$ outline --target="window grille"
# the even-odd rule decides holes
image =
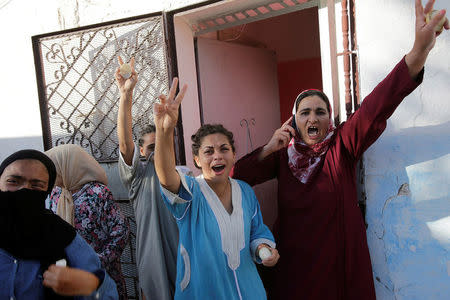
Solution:
[[[135,68],[138,74],[138,82],[134,90],[132,114],[134,140],[145,125],[153,123],[152,105],[159,95],[168,91],[168,74],[163,20],[160,14],[115,23],[111,22],[68,31],[42,35],[33,37],[33,44],[37,74],[44,142],[44,146],[46,150],[57,145],[71,143],[80,145],[100,162],[117,161],[119,153],[116,129],[118,107],[119,91],[115,83],[114,74],[118,66],[117,55],[128,61],[134,56],[136,61]]]
[[[130,229],[129,240],[128,244],[124,248],[122,255],[120,259],[121,263],[122,274],[125,280],[128,299],[140,299],[139,290],[139,280],[137,271],[136,258],[136,223],[134,215],[134,211],[131,203],[127,200],[116,200],[116,202],[124,216],[128,221],[130,225]]]

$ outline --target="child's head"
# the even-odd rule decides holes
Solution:
[[[219,178],[223,177],[228,179],[228,175],[234,163],[235,157],[235,149],[233,137],[233,133],[229,131],[220,124],[205,124],[199,128],[195,134],[191,136],[192,144],[192,151],[194,158],[194,164],[197,168],[201,169],[203,174],[206,179]]]
[[[149,158],[154,151],[155,147],[155,135],[156,129],[154,125],[149,124],[142,129],[139,135],[138,143],[140,150],[140,154],[146,158],[147,159]]]

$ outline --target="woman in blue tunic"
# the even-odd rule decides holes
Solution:
[[[195,165],[202,170],[202,175],[195,178],[184,175],[176,170],[173,143],[173,134],[178,118],[178,110],[187,88],[184,85],[179,94],[174,97],[178,81],[175,77],[168,96],[160,96],[160,103],[154,105],[154,116],[156,131],[155,168],[160,181],[164,201],[176,219],[179,229],[179,244],[177,260],[177,273],[175,299],[266,299],[266,294],[254,262],[262,263],[267,266],[274,266],[280,257],[275,247],[274,238],[268,227],[264,225],[259,205],[254,193],[250,186],[242,181],[232,179],[228,176],[235,160],[235,152],[233,135],[221,125],[203,125],[192,138],[193,142],[192,147]],[[264,247],[271,251],[271,255],[262,261],[257,253]]]

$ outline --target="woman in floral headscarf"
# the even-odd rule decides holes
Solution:
[[[75,227],[77,231],[92,247],[98,255],[103,266],[116,283],[120,299],[127,299],[125,282],[121,271],[120,258],[128,240],[129,232],[129,225],[117,206],[114,202],[112,194],[106,185],[108,181],[105,171],[96,160],[78,145],[67,144],[57,146],[45,152],[52,160],[56,167],[57,175],[55,185],[49,199],[49,207],[62,218]]]
[[[282,258],[274,268],[273,277],[268,288],[271,299],[375,299],[375,294],[371,264],[363,219],[357,203],[355,168],[364,151],[384,132],[387,120],[404,98],[421,83],[423,76],[423,67],[429,52],[433,48],[437,34],[434,28],[445,16],[445,11],[440,11],[429,24],[425,24],[425,14],[431,11],[434,1],[429,1],[423,9],[420,0],[416,0],[416,32],[414,47],[395,67],[387,77],[366,97],[361,106],[347,121],[334,129],[330,104],[325,94],[316,90],[303,91],[297,98],[294,104],[293,116],[278,129],[267,144],[244,157],[235,164],[233,177],[247,181],[251,186],[274,178],[278,178],[278,214],[274,232],[280,254]],[[449,29],[448,20],[444,28]]]

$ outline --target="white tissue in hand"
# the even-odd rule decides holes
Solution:
[[[435,32],[437,33],[441,33],[443,30],[444,24],[447,19],[445,16],[444,18],[442,18],[440,22],[435,26]],[[431,20],[439,11],[437,10],[433,10],[427,14],[426,15],[426,23],[428,24]]]
[[[261,260],[265,260],[269,258],[272,254],[270,250],[266,247],[261,247],[258,253],[258,254],[261,259]]]
[[[124,79],[128,79],[131,75],[131,66],[129,64],[125,63],[121,65],[119,71],[121,75]]]
[[[56,261],[55,265],[58,266],[66,267],[67,265],[67,263],[65,259],[61,259],[57,261]]]

